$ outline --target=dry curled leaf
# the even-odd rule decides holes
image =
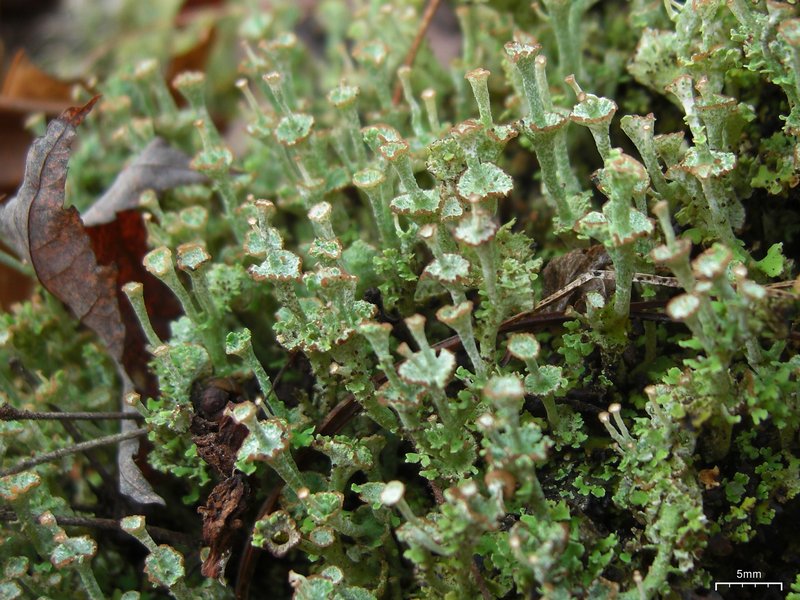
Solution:
[[[58,115],[69,106],[69,95],[73,82],[62,81],[51,76],[35,66],[23,50],[19,50],[14,56],[2,77],[0,88],[0,129],[3,133],[3,142],[0,146],[0,193],[12,193],[22,181],[27,150],[33,138],[29,131],[25,129],[25,121],[31,113],[43,112],[49,115]]]
[[[121,362],[138,390],[151,396],[157,393],[156,384],[147,368],[149,355],[145,350],[146,341],[135,313],[121,290],[124,284],[131,281],[141,282],[144,286],[145,302],[152,326],[163,340],[169,336],[169,322],[180,314],[180,305],[166,286],[143,267],[142,258],[148,250],[146,229],[141,214],[136,210],[142,193],[147,189],[159,193],[178,186],[205,182],[205,177],[189,168],[190,157],[160,138],[155,138],[145,148],[117,177],[110,187],[81,217],[99,265],[114,265],[117,280],[115,288],[119,307],[126,333]]]
[[[160,140],[152,142],[145,152],[120,174],[108,192],[88,211],[90,227],[83,221],[74,207],[64,208],[66,174],[70,151],[78,126],[96,102],[95,98],[82,107],[68,109],[48,125],[45,136],[36,140],[28,154],[23,182],[16,196],[0,207],[0,235],[17,254],[32,265],[38,279],[49,292],[64,303],[81,322],[96,332],[117,364],[123,381],[123,395],[135,389],[152,392],[152,376],[148,373],[144,338],[139,322],[121,291],[122,284],[133,280],[144,282],[155,329],[165,336],[167,322],[179,314],[179,305],[166,287],[144,270],[141,260],[146,251],[146,231],[140,215],[133,209],[143,189],[163,190],[180,185],[204,180],[188,168],[189,158]],[[139,441],[131,440],[120,445],[118,455],[121,492],[138,503],[163,503],[163,499],[155,493],[134,462]],[[123,423],[123,430],[132,423]]]
[[[216,474],[225,478],[217,484],[209,495],[204,506],[197,508],[203,520],[203,543],[211,549],[200,570],[205,576],[215,578],[220,576],[234,540],[235,531],[242,527],[242,516],[245,511],[250,490],[243,474],[235,472],[235,464],[238,451],[248,434],[247,428],[227,415],[226,411],[242,400],[242,391],[236,382],[229,379],[215,378],[210,380],[196,382],[191,393],[195,410],[190,429],[198,454]]]
[[[202,389],[197,392],[201,399],[195,406],[195,413],[192,418],[190,429],[198,454],[213,470],[217,474],[223,477],[228,477],[234,472],[238,451],[248,434],[247,428],[224,413],[226,408],[232,407],[244,399],[239,393],[230,389],[225,379],[213,379],[206,383],[195,382],[194,396],[198,387]]]
[[[190,168],[190,156],[171,146],[161,138],[154,138],[134,161],[122,171],[113,184],[82,216],[83,224],[89,227],[110,223],[115,220],[118,213],[136,208],[142,193],[146,190],[161,192],[182,185],[206,182],[205,177]]]
[[[14,55],[0,87],[0,96],[7,99],[61,103],[66,102],[69,98],[71,88],[74,82],[60,80],[50,75],[39,68],[31,61],[24,50],[20,49]]]
[[[121,289],[124,284],[131,281],[141,282],[144,286],[145,300],[151,323],[159,336],[165,340],[169,334],[169,322],[180,314],[180,305],[167,287],[143,268],[142,258],[148,250],[146,229],[141,215],[135,210],[120,212],[114,221],[84,229],[90,238],[97,261],[100,265],[112,266],[116,275],[116,296],[125,333],[121,363],[137,391],[147,396],[155,396],[158,390],[156,383],[148,368],[149,354],[146,350],[146,340],[137,316]]]
[[[545,298],[565,287],[579,276],[589,271],[605,269],[611,265],[611,259],[602,245],[595,245],[585,249],[577,249],[552,259],[545,267],[542,272],[543,286],[542,298]],[[608,295],[603,281],[592,281],[582,286],[542,311],[546,313],[553,312],[562,312],[571,304],[578,304],[585,295],[590,292],[599,292]]]
[[[220,577],[235,535],[243,525],[242,517],[247,507],[247,500],[250,494],[250,488],[242,473],[236,473],[217,484],[209,495],[205,505],[198,508],[203,520],[203,543],[210,548],[209,553],[202,565],[201,572],[205,577],[216,578]]]
[[[28,155],[23,183],[17,195],[0,208],[0,232],[14,250],[32,265],[39,280],[48,291],[67,305],[74,315],[99,335],[115,360],[121,361],[125,334],[116,298],[116,275],[112,269],[98,264],[89,238],[85,232],[79,213],[74,207],[63,208],[64,192],[70,149],[76,135],[76,129],[98,99],[94,98],[82,107],[67,109],[61,116],[50,123],[44,137],[36,139]]]
[[[68,109],[49,124],[45,136],[36,139],[28,154],[23,183],[17,195],[0,208],[0,232],[15,251],[32,265],[38,279],[47,290],[65,304],[80,321],[97,333],[118,366],[123,382],[123,394],[135,388],[122,365],[126,333],[117,297],[117,273],[113,267],[99,264],[78,212],[74,207],[63,208],[68,160],[76,129],[97,101],[96,97],[81,107]],[[164,503],[163,499],[154,492],[132,460],[139,443],[132,440],[119,446],[118,463],[120,475],[120,491],[140,503]],[[123,430],[131,425],[123,423]]]

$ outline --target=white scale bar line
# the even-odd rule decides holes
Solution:
[[[768,587],[774,585],[778,586],[781,591],[783,590],[783,582],[748,582],[734,581],[732,582],[715,582],[715,591],[717,591],[719,585],[728,586],[739,586],[743,587],[747,585],[758,586],[766,586]]]

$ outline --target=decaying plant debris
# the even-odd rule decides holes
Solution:
[[[72,595],[77,586],[90,598],[169,594],[177,598],[276,597],[317,598],[711,598],[714,581],[736,579],[737,569],[782,582],[790,597],[800,598],[800,551],[791,526],[800,517],[800,334],[797,329],[800,153],[800,11],[793,3],[709,0],[686,2],[544,0],[530,8],[496,4],[344,3],[332,0],[303,13],[288,5],[222,3],[200,12],[178,13],[179,3],[137,23],[174,23],[96,65],[98,83],[75,88],[80,101],[39,131],[19,192],[0,206],[0,233],[16,256],[3,255],[3,264],[35,275],[40,287],[0,319],[0,448],[3,458],[3,597]],[[443,66],[423,41],[442,10],[458,19],[462,54]],[[176,64],[178,34],[200,47],[193,68],[166,79],[167,66]],[[114,415],[125,432],[147,431],[146,439],[125,439],[113,455],[98,444],[69,448],[88,439],[117,441]],[[34,467],[22,462],[33,454],[54,460]]]

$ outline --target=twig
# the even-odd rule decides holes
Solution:
[[[69,526],[84,527],[107,530],[123,532],[118,521],[113,519],[93,517],[69,516],[57,516],[56,518],[59,525],[63,527]],[[179,545],[188,547],[192,547],[198,544],[199,540],[193,536],[170,530],[164,528],[147,525],[146,529],[156,541],[164,542],[173,545]]]
[[[473,558],[470,567],[471,572],[480,591],[482,596],[483,600],[491,600],[492,596],[487,586],[478,566],[477,559]]]
[[[429,0],[422,18],[419,29],[405,58],[403,65],[411,67],[415,59],[423,40],[441,0]],[[398,81],[395,86],[393,98],[393,104],[397,106],[402,98],[402,84]]]
[[[0,420],[5,421],[38,420],[61,420],[65,421],[74,420],[116,420],[131,419],[138,420],[143,418],[139,413],[113,412],[38,412],[18,409],[4,402],[0,407]]]
[[[119,521],[113,519],[83,516],[56,516],[57,524],[62,527],[81,527],[113,531],[123,533]],[[155,526],[147,525],[146,529],[156,541],[176,545],[191,547],[195,546],[201,541],[194,536]],[[17,514],[9,507],[0,507],[0,522],[9,523],[17,520]]]
[[[97,498],[112,498],[115,496],[116,484],[116,480],[108,471],[102,463],[95,455],[94,451],[87,451],[84,453],[90,465],[100,476],[103,484],[103,490],[97,489],[91,481],[87,480],[88,485]],[[81,443],[85,441],[83,436],[77,425],[70,420],[61,420],[60,424],[76,443]],[[55,406],[48,402],[48,407],[54,412],[60,413],[62,412]]]
[[[70,447],[64,448],[40,455],[23,461],[12,467],[0,471],[0,477],[18,473],[38,465],[70,455],[106,445],[115,444],[130,439],[142,436],[147,434],[149,430],[146,428],[140,428],[128,432],[106,436],[89,441],[76,444]]]

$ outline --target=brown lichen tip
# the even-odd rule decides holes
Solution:
[[[342,244],[337,238],[330,240],[315,239],[309,249],[309,255],[316,258],[331,261],[336,261],[342,256]]]
[[[259,281],[285,282],[300,281],[302,274],[302,261],[300,257],[289,251],[278,249],[272,249],[267,255],[266,260],[259,265],[253,265],[248,268],[248,272],[254,280]]]
[[[361,133],[365,141],[370,145],[375,144],[376,150],[382,143],[402,141],[402,137],[397,129],[390,125],[383,123],[375,123],[362,127]]]
[[[390,162],[394,162],[408,155],[409,149],[408,143],[404,140],[400,139],[401,140],[385,141],[379,148],[379,152],[384,159]]]
[[[370,190],[379,187],[386,179],[386,178],[382,171],[372,168],[367,168],[356,172],[353,176],[353,183],[358,189]]]
[[[469,81],[487,81],[491,73],[490,71],[482,67],[478,67],[467,72],[464,77],[466,79]]]
[[[396,505],[403,499],[405,492],[405,486],[401,481],[394,480],[387,483],[380,495],[381,502],[384,506],[391,507]]]
[[[253,203],[260,215],[267,219],[271,218],[275,214],[277,210],[273,202],[267,199],[252,199],[252,195],[251,197],[247,198]]]
[[[569,117],[555,112],[546,112],[544,116],[544,124],[540,126],[528,117],[523,120],[523,131],[529,135],[535,136],[542,135],[554,135],[556,131],[564,127],[570,123]]]
[[[682,294],[672,299],[667,305],[666,310],[670,318],[677,321],[683,321],[691,318],[698,313],[700,305],[700,300],[693,294]]]
[[[476,418],[476,423],[481,429],[488,430],[493,428],[496,422],[494,416],[489,413],[485,413]]]
[[[671,248],[665,245],[659,246],[650,251],[650,256],[656,265],[664,264],[667,265],[676,263],[682,261],[690,255],[692,245],[690,240],[683,238],[678,238]]]
[[[143,264],[146,270],[153,275],[159,278],[163,278],[173,270],[172,253],[169,248],[163,246],[153,250],[146,254],[143,260]]]
[[[463,143],[472,139],[482,131],[482,127],[479,121],[472,119],[467,119],[459,123],[452,127],[449,133]]]
[[[454,306],[449,305],[441,307],[436,313],[437,319],[448,326],[455,325],[471,317],[473,309],[473,303],[470,301],[466,301]]]
[[[315,287],[322,288],[327,288],[346,283],[356,282],[358,277],[345,272],[337,267],[320,267],[315,271],[307,273],[303,276],[303,280],[307,283],[312,283]]]
[[[692,263],[692,269],[695,276],[699,279],[714,280],[725,276],[727,269],[733,258],[733,253],[726,247],[720,244],[715,244],[698,256]]]
[[[0,479],[0,498],[10,502],[14,502],[28,493],[40,485],[41,481],[40,477],[36,473],[29,471],[25,471],[20,473],[5,476]]]
[[[504,48],[506,54],[512,62],[516,63],[522,61],[531,60],[537,56],[542,47],[539,43],[527,43],[515,40],[505,43]]]
[[[422,315],[417,313],[404,319],[406,325],[412,332],[417,331],[421,332],[424,336],[424,326],[426,322],[426,318]]]
[[[203,244],[197,243],[186,243],[178,246],[177,251],[177,264],[179,269],[185,272],[195,272],[211,261],[211,256]]]
[[[326,223],[330,221],[332,211],[332,207],[330,203],[325,201],[315,204],[308,212],[308,217],[312,222],[319,223]]]
[[[494,469],[487,472],[484,478],[484,481],[487,487],[491,490],[493,488],[498,487],[502,488],[503,498],[508,499],[512,498],[516,490],[517,482],[513,475],[508,471],[500,469]]]

